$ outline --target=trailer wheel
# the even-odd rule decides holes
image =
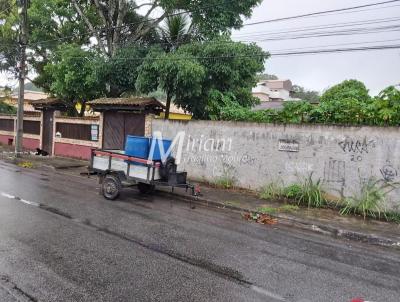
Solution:
[[[139,182],[137,185],[138,189],[141,194],[150,194],[154,192],[155,188],[155,186],[153,185],[148,184]]]
[[[101,186],[103,196],[107,199],[110,200],[115,200],[119,195],[121,191],[122,187],[121,181],[120,180],[117,176],[113,175],[106,175],[102,183],[102,188]]]

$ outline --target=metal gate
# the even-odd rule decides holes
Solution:
[[[104,113],[103,132],[103,149],[112,150],[123,150],[124,148],[126,137],[128,135],[144,136],[145,132],[145,115],[125,112],[114,112],[110,111]]]

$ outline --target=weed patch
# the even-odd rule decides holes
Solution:
[[[377,219],[385,218],[387,220],[395,221],[399,221],[400,216],[393,213],[386,213],[386,206],[385,208],[387,194],[388,194],[395,189],[395,185],[384,182],[381,180],[370,179],[362,185],[359,193],[350,197],[345,200],[345,205],[340,211],[340,215],[347,215],[351,214],[360,215],[365,219],[369,217]]]

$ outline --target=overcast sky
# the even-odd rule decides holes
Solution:
[[[275,74],[279,77],[291,79],[295,83],[307,88],[321,91],[344,80],[353,78],[363,81],[374,95],[387,86],[400,83],[400,49],[362,52],[328,54],[282,57],[272,57],[266,61],[266,73]],[[319,26],[328,24],[383,19],[398,19],[392,22],[373,23],[360,25],[352,25],[352,28],[378,27],[396,25],[400,25],[400,2],[361,9],[357,12],[334,14],[311,18],[306,18],[248,26],[233,34],[236,40],[262,40],[272,36],[268,32],[286,31],[286,29],[299,28],[310,26]],[[396,31],[375,33],[360,35],[323,37],[292,40],[281,40],[257,42],[264,50],[276,52],[285,49],[290,49],[314,46],[318,49],[329,48],[336,48],[400,44],[400,28]],[[251,19],[245,22],[248,23],[315,12],[362,5],[377,2],[381,2],[385,0],[325,0],[321,1],[313,0],[264,0],[262,4],[256,8]],[[334,45],[344,43],[364,43],[358,44],[329,47],[325,45]],[[324,30],[335,31],[339,28],[323,29]],[[386,41],[391,40],[393,41],[369,43],[375,41]],[[293,35],[293,33],[286,33],[281,35]],[[251,34],[256,32],[259,36]]]
[[[357,79],[363,81],[370,90],[373,95],[377,93],[387,86],[400,83],[400,49],[362,52],[309,55],[282,57],[272,57],[268,59],[265,65],[267,73],[276,75],[281,78],[290,79],[294,83],[310,89],[321,91],[346,79]],[[389,4],[361,9],[356,11],[283,21],[243,27],[240,31],[236,31],[232,34],[235,40],[244,41],[254,41],[265,50],[273,52],[280,52],[301,48],[300,51],[309,50],[305,47],[312,47],[316,49],[356,47],[400,44],[400,28],[395,31],[357,35],[324,37],[301,39],[264,41],[277,36],[276,32],[307,27],[323,26],[331,24],[373,20],[378,23],[355,25],[348,27],[324,29],[318,29],[318,31],[328,31],[347,30],[357,28],[368,28],[400,25],[400,1]],[[381,2],[385,0],[318,0],[264,0],[262,4],[254,10],[253,17],[244,23],[249,23],[297,15],[361,5],[377,2]],[[0,85],[17,83],[15,81],[8,81],[4,75],[0,75]],[[302,34],[302,32],[294,33],[280,33],[279,37],[284,37]],[[390,22],[380,22],[388,19],[397,19]],[[328,46],[341,44],[337,46]]]

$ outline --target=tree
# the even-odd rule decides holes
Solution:
[[[86,49],[97,50],[109,64],[102,71],[104,75],[110,75],[110,80],[106,85],[111,88],[106,95],[114,96],[134,89],[131,71],[127,73],[127,67],[118,73],[119,68],[126,66],[119,63],[128,62],[119,58],[128,52],[119,50],[133,44],[145,47],[162,42],[160,34],[160,27],[163,22],[173,21],[175,17],[183,15],[191,22],[190,30],[196,29],[196,37],[205,40],[241,27],[245,18],[250,17],[252,10],[261,0],[230,1],[210,0],[152,0],[139,2],[130,0],[31,0],[28,12],[30,40],[28,46],[28,60],[30,69],[39,76],[32,82],[50,92],[51,78],[43,68],[51,62],[58,47],[73,43]],[[0,19],[5,21],[0,23],[0,69],[16,73],[16,61],[18,57],[17,45],[18,27],[17,8],[15,0],[1,0],[2,7]],[[180,32],[178,38],[169,42],[176,43],[183,37]],[[117,84],[112,75],[118,75]],[[126,79],[120,78],[126,74]],[[109,68],[118,69],[113,71]]]
[[[83,116],[86,102],[93,99],[101,96],[105,94],[105,83],[99,80],[98,72],[99,68],[104,62],[102,58],[94,51],[86,51],[75,45],[68,45],[60,48],[53,59],[54,63],[47,64],[44,68],[45,75],[51,82],[49,91],[54,95],[69,103],[70,108],[74,108],[78,102],[82,105],[80,115]]]
[[[177,99],[175,103],[188,111],[192,112],[195,118],[204,119],[209,119],[211,112],[214,116],[225,105],[221,101],[227,97],[233,101],[245,107],[250,107],[257,103],[258,99],[252,96],[252,88],[256,85],[257,81],[256,75],[264,70],[264,60],[270,56],[255,44],[246,44],[238,42],[234,42],[230,39],[226,37],[221,37],[210,41],[193,43],[186,45],[180,47],[176,52],[188,53],[197,58],[198,62],[205,68],[206,75],[202,84],[202,93],[196,97]],[[219,95],[216,91],[223,94],[224,96]]]
[[[16,114],[16,108],[6,103],[2,100],[0,98],[0,113],[3,114]],[[12,91],[10,87],[4,86],[6,87],[0,87],[0,97],[3,98],[7,99],[11,95]]]
[[[321,97],[321,102],[327,102],[340,101],[345,99],[352,98],[362,102],[369,102],[370,98],[368,90],[362,82],[355,80],[346,80],[341,83],[332,87],[323,93]]]
[[[278,77],[275,75],[271,74],[267,74],[263,73],[264,74],[258,74],[257,77],[257,81],[272,80],[278,80]]]
[[[156,30],[162,22],[173,15],[178,11],[186,11],[194,24],[201,28],[200,34],[205,37],[215,36],[232,28],[240,28],[243,23],[243,17],[250,17],[253,8],[261,2],[261,0],[251,0],[223,2],[219,0],[200,0],[196,1],[186,0],[150,0],[140,4],[133,1],[123,0],[99,0],[87,1],[71,0],[76,11],[84,22],[87,28],[97,40],[99,48],[105,56],[112,57],[123,42],[143,42],[147,40],[148,36],[151,32]],[[92,21],[88,12],[94,11],[96,16],[95,21],[99,21],[100,25]],[[157,12],[158,16],[154,18],[149,17]],[[96,30],[96,26],[102,28],[102,30]]]
[[[400,124],[400,91],[393,86],[390,86],[385,89],[376,97],[374,99],[370,107],[371,116],[374,116],[375,120],[384,125],[396,125],[396,126]]]
[[[193,58],[187,54],[183,53],[163,53],[151,52],[146,59],[140,69],[136,84],[137,89],[141,92],[148,93],[155,91],[159,88],[165,92],[166,96],[166,106],[165,119],[169,119],[170,106],[173,99],[177,104],[180,100],[198,96],[201,92],[201,87],[205,74],[204,68]]]
[[[169,16],[161,26],[160,28],[160,32],[162,44],[163,47],[167,52],[174,51],[181,45],[187,43],[196,38],[196,32],[195,27],[188,16],[183,14]]]
[[[319,92],[310,90],[306,90],[305,88],[298,85],[293,85],[293,88],[292,97],[297,98],[302,100],[307,101],[311,103],[319,103],[320,99],[320,95]]]
[[[118,97],[124,94],[132,94],[136,93],[135,86],[136,80],[139,72],[139,68],[147,54],[149,50],[143,46],[130,45],[123,48],[118,49],[114,57],[105,60],[105,63],[100,66],[99,73],[99,80],[104,83],[106,83],[109,87],[108,91],[105,92],[108,97]]]

